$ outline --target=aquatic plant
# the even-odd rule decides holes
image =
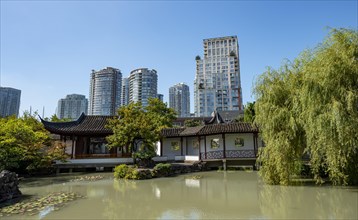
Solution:
[[[105,177],[101,175],[98,175],[94,176],[85,176],[76,178],[71,180],[71,181],[75,182],[80,181],[95,181],[100,180],[104,178]]]
[[[69,192],[54,192],[40,198],[30,200],[17,203],[4,207],[0,209],[0,216],[4,216],[4,215],[8,216],[16,214],[21,214],[34,215],[41,212],[46,212],[49,210],[54,210],[54,211],[58,210],[69,202],[81,198],[85,198],[77,193]]]
[[[172,168],[171,164],[162,163],[158,163],[154,168],[152,174],[153,172],[153,176],[158,176],[156,177],[165,176],[169,176],[172,172]]]

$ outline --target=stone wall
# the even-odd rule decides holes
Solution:
[[[11,199],[21,196],[21,192],[18,187],[18,178],[16,173],[5,170],[0,173],[0,203],[4,202]]]

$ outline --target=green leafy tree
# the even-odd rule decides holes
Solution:
[[[106,137],[110,147],[125,147],[132,150],[139,139],[142,143],[142,147],[134,157],[151,157],[155,156],[154,151],[155,153],[154,143],[160,140],[160,133],[162,129],[172,127],[172,122],[175,118],[175,113],[173,109],[169,108],[162,102],[158,99],[149,99],[149,105],[144,109],[140,103],[132,103],[127,106],[123,106],[117,111],[118,117],[109,120],[108,127],[113,130],[113,135]]]
[[[240,115],[238,115],[234,120],[234,122],[244,122],[244,116]]]
[[[134,144],[135,139],[140,139],[145,127],[146,130],[148,123],[144,116],[144,112],[140,103],[130,103],[129,105],[120,107],[121,108],[117,111],[118,117],[114,118],[108,122],[108,127],[113,130],[113,135],[108,136],[107,139],[110,148],[113,147],[126,147],[132,149]],[[144,129],[137,129],[142,127]]]
[[[51,162],[56,159],[63,159],[67,156],[64,153],[63,146],[56,142],[52,142],[47,131],[44,128],[42,124],[35,117],[35,115],[31,115],[27,112],[20,118],[11,117],[3,119],[0,119],[0,170],[5,169],[22,173],[33,172],[41,168],[48,168],[51,166]]]
[[[160,134],[162,129],[172,127],[173,121],[176,117],[176,113],[174,109],[166,107],[168,106],[160,100],[156,98],[150,98],[148,101],[148,105],[145,109],[146,114],[150,119],[152,123],[153,132],[152,133],[154,141],[158,141],[160,138]]]
[[[251,103],[252,102],[248,102],[244,108],[244,122],[248,122],[253,123],[255,119],[255,102]]]
[[[272,184],[289,184],[290,180],[301,172],[302,164],[301,156],[308,155],[310,159],[311,171],[317,183],[321,183],[324,175],[328,175],[329,179],[335,184],[358,184],[358,178],[358,48],[358,34],[356,30],[340,29],[333,29],[323,43],[313,50],[304,52],[292,62],[287,62],[278,70],[269,69],[257,79],[255,88],[256,100],[255,106],[256,114],[255,122],[259,124],[266,147],[260,152],[259,159],[262,164],[260,173],[265,181]]]

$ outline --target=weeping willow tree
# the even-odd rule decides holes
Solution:
[[[261,164],[260,174],[267,183],[288,185],[295,176],[300,174],[302,167],[302,159],[304,155],[308,156],[312,174],[318,183],[322,182],[322,176],[327,175],[334,184],[345,185],[358,183],[358,34],[356,30],[340,29],[332,29],[326,39],[313,50],[303,52],[299,57],[292,62],[287,61],[282,67],[277,70],[270,68],[258,78],[254,89],[257,101],[255,107],[256,115],[255,122],[259,124],[266,147],[261,150],[259,157]]]

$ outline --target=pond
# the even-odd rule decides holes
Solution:
[[[135,181],[114,180],[111,173],[99,173],[75,175],[62,174],[56,177],[46,178],[27,179],[21,183],[20,189],[27,199],[42,197],[55,192],[74,193],[84,196],[69,202],[62,207],[55,209],[50,205],[38,213],[31,216],[27,214],[7,215],[2,216],[1,219],[95,219],[187,219],[232,219],[236,218],[247,219],[358,219],[358,189],[349,187],[315,186],[272,186],[263,184],[256,172],[250,171],[212,171],[208,172],[193,173],[174,177]],[[94,178],[95,182],[85,177],[101,175],[101,178]]]

